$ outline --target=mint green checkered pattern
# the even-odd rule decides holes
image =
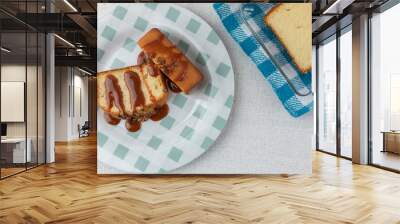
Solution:
[[[191,18],[189,21],[189,22],[186,27],[186,29],[193,33],[197,33],[197,32],[199,29],[201,25],[201,23],[200,23],[195,19]]]
[[[176,22],[180,14],[180,11],[174,8],[175,7],[170,7],[166,15],[166,19],[167,18],[172,21],[175,22]]]
[[[127,9],[123,7],[119,6],[117,6],[113,12],[113,15],[117,18],[121,20],[124,19],[124,18],[127,13]]]
[[[132,52],[135,48],[137,44],[136,45],[136,41],[132,40],[131,38],[127,38],[124,43],[123,47],[127,50]]]
[[[225,48],[217,33],[199,17],[176,5],[170,4],[146,3],[125,4],[121,3],[107,3],[98,5],[99,12],[98,29],[98,47],[97,52],[98,70],[101,71],[135,64],[137,56],[141,49],[137,46],[137,40],[148,30],[158,24],[163,24],[162,31],[198,68],[207,74],[205,81],[190,94],[179,94],[171,93],[169,97],[170,112],[165,118],[158,122],[148,121],[143,123],[141,131],[131,133],[126,130],[123,121],[117,126],[112,126],[105,123],[100,109],[98,113],[98,159],[103,163],[125,173],[164,173],[182,166],[192,161],[210,148],[226,125],[234,100],[234,77],[230,60]]]
[[[186,53],[188,50],[190,46],[189,44],[182,40],[180,40],[177,45],[178,49],[179,49],[183,52],[181,53]]]
[[[207,65],[206,64],[206,60],[204,56],[203,56],[200,52],[197,56],[195,61],[199,64],[203,66]]]

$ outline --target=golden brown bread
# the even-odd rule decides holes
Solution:
[[[161,31],[156,28],[151,28],[138,42],[139,46],[141,47],[148,58],[174,83],[184,92],[187,93],[201,81],[203,77],[201,73],[190,61]]]
[[[311,70],[312,56],[312,31],[311,33],[312,19],[311,4],[305,3],[281,3],[270,10],[264,18],[265,22],[278,38],[287,51],[298,69],[303,73],[305,73]]]
[[[146,120],[155,113],[155,109],[162,107],[167,101],[168,97],[168,93],[163,75],[159,74],[158,70],[147,64],[143,64],[141,65],[133,66],[101,72],[97,74],[97,87],[98,93],[97,98],[99,107],[104,111],[114,117],[119,118],[128,118],[140,121]]]

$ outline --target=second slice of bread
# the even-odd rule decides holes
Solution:
[[[163,34],[160,30],[156,28],[152,28],[143,36],[142,36],[138,42],[138,44],[158,68],[175,84],[185,93],[189,93],[191,89],[201,82],[203,76],[199,69]]]
[[[312,56],[312,33],[311,29],[312,23],[312,11],[311,4],[307,3],[281,3],[270,10],[264,18],[265,22],[272,30],[286,49],[298,69],[303,73],[305,73],[311,70]]]

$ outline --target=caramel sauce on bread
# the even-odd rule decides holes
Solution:
[[[119,112],[119,116],[124,116],[125,112],[124,105],[122,101],[122,95],[121,90],[118,84],[118,80],[113,75],[109,74],[110,75],[107,75],[105,80],[106,100],[106,106],[108,110],[111,110],[112,106],[114,105],[118,108]]]
[[[146,56],[139,56],[140,60],[137,62],[142,62],[146,57],[150,59],[156,66],[159,69],[167,76],[169,80],[173,82],[179,89],[186,93],[188,93],[194,87],[203,79],[203,75],[201,73],[189,60],[161,31],[156,28],[153,28],[144,35],[138,42],[139,46],[143,49],[143,51]]]
[[[169,90],[171,90],[173,92],[178,93],[182,91],[176,84],[169,79],[167,75],[163,74],[165,76],[166,84]],[[144,52],[145,51],[141,51],[138,56],[137,60],[137,64],[140,64],[138,65],[145,63],[152,63],[152,62]],[[162,71],[161,73],[163,73]]]
[[[182,91],[187,93],[202,80],[203,76],[200,72],[178,48],[170,41],[157,29],[153,28],[142,37],[138,43],[143,50],[138,56],[137,61],[137,65],[98,73],[97,77],[98,85],[98,101],[99,107],[103,109],[105,120],[112,125],[116,125],[120,123],[121,119],[125,119],[125,126],[127,130],[133,132],[138,131],[141,127],[141,122],[148,120],[158,121],[164,118],[169,112],[169,108],[167,104],[168,94],[168,88],[172,91],[177,93]]]
[[[133,111],[137,107],[144,106],[144,101],[145,101],[143,92],[141,86],[141,82],[140,78],[138,74],[132,71],[126,71],[124,74],[124,79],[127,86],[129,90],[130,99],[132,108]]]
[[[117,118],[113,116],[109,113],[108,112],[104,112],[104,117],[107,123],[108,123],[112,125],[117,125],[119,124],[121,119],[119,118]]]
[[[156,113],[149,118],[154,121],[158,121],[162,119],[167,115],[168,115],[169,109],[169,108],[168,104],[165,104],[165,105],[161,107],[156,109]]]
[[[168,79],[166,79],[166,83],[168,87],[168,89],[172,91],[173,92],[177,93],[181,92],[181,90],[175,83]]]
[[[141,126],[141,122],[138,121],[131,118],[128,118],[125,123],[125,126],[127,130],[131,132],[135,132],[139,130],[140,130]]]
[[[149,64],[143,64],[138,66],[133,66],[102,72],[97,75],[98,87],[98,102],[99,106],[104,112],[104,117],[107,122],[112,125],[118,125],[121,119],[125,119],[125,127],[130,131],[135,131],[139,130],[142,122],[154,117],[160,116],[161,118],[167,115],[157,115],[159,112],[160,114],[165,110],[161,109],[167,104],[168,92],[163,75],[161,75],[158,69]]]

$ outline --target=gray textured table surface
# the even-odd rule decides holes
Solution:
[[[267,174],[286,173],[290,174],[297,173],[311,173],[311,161],[313,122],[313,113],[311,112],[299,118],[292,118],[284,108],[268,83],[261,74],[257,68],[242,51],[239,46],[229,35],[210,4],[206,3],[197,4],[187,3],[182,3],[178,5],[185,7],[204,19],[213,27],[224,43],[231,58],[235,75],[235,96],[234,105],[228,123],[223,132],[212,147],[199,158],[185,166],[170,173],[203,174]],[[108,171],[113,171],[108,167],[101,167]]]

